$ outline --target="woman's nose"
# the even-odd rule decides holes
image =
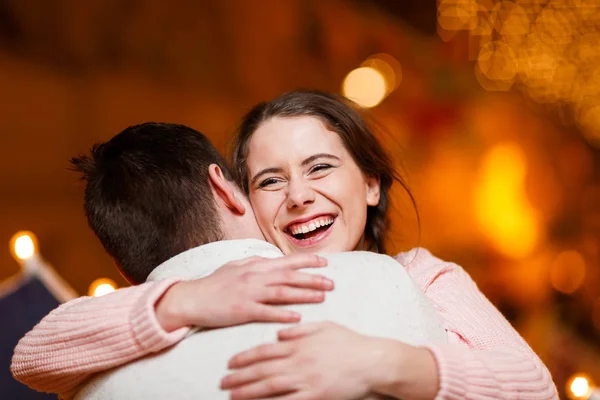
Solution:
[[[308,185],[304,182],[291,182],[289,185],[287,203],[288,208],[290,209],[303,207],[314,202],[315,198],[315,193],[313,189]]]

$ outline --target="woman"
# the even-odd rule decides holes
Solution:
[[[435,306],[444,322],[450,344],[421,350],[392,340],[383,347],[379,342],[331,324],[302,325],[281,332],[280,342],[240,354],[231,361],[231,367],[238,370],[223,380],[222,387],[232,390],[233,399],[254,399],[284,393],[283,399],[354,398],[371,391],[397,398],[415,399],[510,398],[547,399],[558,397],[547,369],[512,327],[478,290],[467,274],[459,267],[435,258],[424,249],[396,256]],[[363,119],[352,105],[339,97],[315,92],[297,91],[253,108],[244,119],[236,141],[233,163],[238,182],[249,196],[258,222],[266,238],[285,253],[366,250],[384,252],[389,190],[396,176],[389,159]],[[389,375],[373,377],[366,365],[374,362],[385,363]],[[148,354],[140,350],[132,352],[124,362]],[[77,355],[77,343],[72,343],[65,353]],[[102,345],[108,347],[120,339],[107,337]],[[90,373],[73,365],[70,371],[74,374]],[[114,315],[114,321],[128,321],[121,315]]]
[[[235,143],[233,162],[238,182],[249,196],[260,227],[267,239],[281,248],[284,253],[365,250],[384,252],[384,241],[388,225],[389,191],[394,179],[403,186],[383,149],[352,103],[340,97],[322,93],[297,91],[284,95],[270,102],[256,106],[244,118]],[[405,361],[390,364],[396,371],[382,387],[368,387],[372,391],[398,398],[434,398],[484,396],[503,398],[522,397],[551,398],[556,395],[548,372],[526,344],[478,290],[466,273],[458,266],[442,262],[423,250],[396,256],[401,263],[417,258],[406,267],[437,308],[445,323],[451,344],[443,348],[430,348],[438,365],[433,370],[427,353],[416,353],[398,343],[388,342],[389,346],[383,353],[396,355],[392,359]],[[236,356],[230,366],[239,370],[223,380],[223,388],[232,389],[232,399],[264,398],[280,391],[294,391],[284,399],[317,398],[335,398],[337,388],[333,387],[341,368],[349,372],[340,383],[364,382],[369,372],[352,361],[364,362],[375,351],[368,340],[340,327],[330,328],[336,335],[329,335],[326,328],[312,326],[293,328],[281,333],[281,343],[264,346]],[[320,386],[310,382],[315,375],[319,375]],[[344,355],[351,343],[354,355]],[[336,358],[341,361],[334,365],[325,361]],[[360,395],[358,387],[347,399]],[[439,383],[439,391],[430,392]],[[502,392],[502,387],[513,387]]]

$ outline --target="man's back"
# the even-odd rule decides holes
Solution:
[[[302,314],[302,322],[331,321],[366,335],[395,339],[409,344],[442,343],[446,342],[446,334],[433,307],[412,281],[402,266],[390,257],[367,252],[327,254],[328,266],[322,269],[304,271],[322,274],[332,279],[336,286],[333,292],[328,294],[324,303],[286,306]],[[191,335],[173,348],[100,375],[89,382],[77,395],[77,399],[199,399],[228,399],[228,394],[219,389],[219,382],[227,373],[227,361],[235,354],[263,343],[276,341],[277,331],[287,325],[279,324],[255,323],[227,328],[203,331]]]

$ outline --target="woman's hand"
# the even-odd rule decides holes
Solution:
[[[334,285],[331,280],[323,276],[297,270],[304,268],[321,268],[327,264],[327,259],[314,255],[297,253],[292,255],[270,259],[259,257],[252,257],[226,264],[207,277],[190,281],[179,282],[167,291],[156,305],[156,316],[161,326],[168,332],[186,326],[196,326],[202,328],[219,328],[253,322],[278,322],[282,323],[297,322],[302,318],[299,314],[276,306],[286,304],[296,304],[319,303],[325,299],[325,292],[332,290]]]
[[[231,400],[261,399],[270,397],[285,400],[344,400],[362,398],[369,394],[376,394],[409,400],[430,400],[435,398],[440,387],[436,362],[429,350],[408,345],[399,341],[365,336],[331,322],[323,322],[298,325],[278,332],[279,342],[260,346],[238,354],[229,361],[229,368],[238,370],[221,380],[221,388],[231,391]]]
[[[373,369],[379,362],[385,350],[376,344],[378,340],[361,335],[334,323],[325,322],[299,325],[279,332],[279,342],[260,346],[238,354],[230,360],[229,367],[238,370],[221,381],[221,388],[231,390],[231,399],[235,400],[265,398],[280,395],[279,399],[293,400],[300,399],[318,399],[345,400],[363,397],[369,393]]]

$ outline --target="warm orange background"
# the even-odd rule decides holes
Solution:
[[[59,1],[11,2],[0,5],[0,239],[7,244],[0,256],[0,281],[20,271],[7,246],[11,237],[17,230],[28,229],[38,236],[42,255],[82,295],[94,279],[105,276],[125,285],[87,225],[82,208],[82,187],[74,173],[67,171],[69,158],[87,151],[96,142],[106,140],[129,125],[151,120],[184,123],[206,133],[223,152],[240,116],[255,103],[295,88],[315,88],[339,92],[345,76],[373,54],[388,53],[402,65],[399,87],[370,112],[383,124],[382,140],[403,168],[418,202],[421,219],[421,237],[418,241],[414,215],[404,196],[398,192],[391,246],[396,252],[421,244],[440,256],[463,265],[550,366],[561,391],[568,376],[580,370],[600,379],[597,368],[600,321],[600,177],[596,127],[600,117],[595,71],[600,71],[600,58],[589,45],[556,55],[551,47],[529,49],[525,73],[516,37],[519,26],[543,30],[547,19],[535,24],[535,16],[512,26],[513,31],[473,36],[474,29],[483,25],[465,9],[439,13],[435,1],[325,1],[311,0],[145,1]],[[570,31],[570,41],[583,37],[592,45],[600,30]],[[548,54],[555,55],[558,73],[548,74]],[[577,101],[564,100],[571,87],[580,89]],[[566,75],[564,63],[581,69]],[[497,11],[496,22],[513,14]],[[509,45],[488,45],[499,37]],[[564,19],[577,28],[579,20]]]

